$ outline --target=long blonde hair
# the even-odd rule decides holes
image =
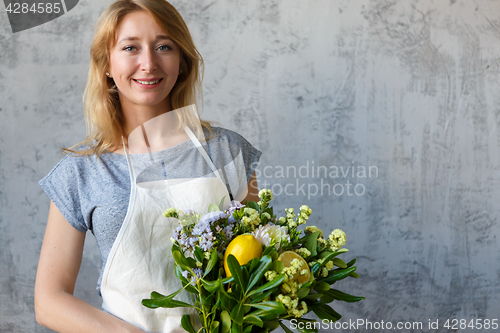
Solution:
[[[124,121],[117,90],[113,80],[105,75],[109,70],[109,57],[111,49],[116,42],[116,28],[126,14],[138,11],[145,11],[151,15],[156,22],[181,49],[180,74],[168,97],[172,110],[196,103],[201,96],[201,72],[203,60],[195,46],[187,26],[179,13],[171,4],[164,0],[118,0],[105,10],[97,22],[94,37],[90,51],[90,65],[87,83],[84,94],[84,110],[87,129],[87,136],[84,141],[69,149],[64,149],[65,152],[75,153],[82,155],[100,154],[105,151],[113,151],[121,145],[122,139],[122,128]],[[210,130],[210,123],[202,121],[202,126]],[[72,150],[76,146],[84,144],[85,148],[81,150]]]

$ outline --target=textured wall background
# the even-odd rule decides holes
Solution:
[[[186,19],[206,63],[203,118],[214,120],[242,134],[264,153],[259,170],[261,187],[274,185],[277,208],[310,204],[317,225],[327,230],[341,228],[348,234],[348,257],[358,257],[360,279],[343,280],[338,288],[368,298],[361,303],[336,303],[334,307],[346,320],[367,319],[371,321],[420,321],[453,319],[500,319],[499,212],[500,208],[499,155],[500,1],[490,0],[367,0],[307,1],[177,0],[172,2]],[[88,65],[88,52],[93,26],[101,12],[111,1],[84,1],[64,16],[43,25],[13,35],[5,12],[0,13],[0,332],[48,332],[36,323],[33,308],[33,285],[48,212],[48,199],[36,183],[62,158],[59,148],[81,141],[85,134],[81,103]],[[93,238],[89,234],[76,294],[97,307],[101,301],[94,291],[100,264]],[[317,175],[317,166],[325,166],[329,173]],[[301,174],[286,173],[286,167],[294,166]]]

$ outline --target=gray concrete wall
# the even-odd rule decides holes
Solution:
[[[259,170],[259,183],[275,189],[277,209],[308,204],[313,210],[312,221],[326,230],[341,228],[347,233],[349,251],[345,258],[358,257],[359,280],[342,280],[337,288],[368,298],[360,303],[335,303],[333,307],[345,317],[342,321],[365,319],[375,322],[422,321],[425,332],[438,332],[427,328],[428,321],[440,320],[440,332],[446,319],[500,319],[499,215],[499,155],[500,1],[488,0],[399,0],[232,1],[180,0],[172,2],[185,18],[206,61],[203,117],[237,131],[264,152]],[[0,14],[0,332],[48,332],[34,321],[33,284],[48,211],[48,199],[36,183],[62,158],[59,147],[67,147],[83,139],[85,133],[81,104],[88,63],[88,49],[94,24],[101,12],[111,1],[81,1],[71,12],[49,23],[13,35],[4,12]],[[89,234],[76,294],[97,307],[101,303],[94,290],[100,264],[95,244]],[[318,173],[318,166],[326,167],[329,174]],[[360,327],[355,331],[376,331]]]

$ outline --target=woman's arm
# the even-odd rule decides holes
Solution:
[[[85,233],[76,230],[68,223],[55,205],[51,202],[46,230],[40,256],[35,285],[35,310],[38,323],[59,332],[132,332],[139,333],[144,331],[88,304],[73,295],[76,279],[81,263],[85,237]]]
[[[259,191],[256,174],[255,171],[254,171],[249,182],[248,181],[247,190],[248,190],[247,194],[245,198],[242,202],[246,201],[244,200],[258,202],[260,199],[258,195]]]

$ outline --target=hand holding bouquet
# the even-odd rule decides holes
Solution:
[[[321,230],[314,226],[305,226],[305,230],[298,230],[299,226],[306,223],[312,212],[310,208],[303,205],[297,215],[292,208],[285,210],[286,216],[277,218],[269,204],[272,199],[271,190],[260,190],[260,202],[249,202],[244,205],[234,200],[225,212],[221,206],[224,200],[219,205],[211,204],[206,215],[199,215],[194,212],[185,212],[172,208],[165,211],[164,216],[179,218],[180,224],[172,236],[172,253],[176,263],[176,276],[182,283],[183,288],[170,295],[162,295],[153,291],[150,299],[143,300],[143,305],[152,308],[194,307],[197,311],[203,327],[198,332],[212,333],[243,332],[270,332],[280,326],[287,332],[291,332],[281,321],[295,319],[298,323],[315,321],[301,317],[312,310],[321,320],[336,321],[342,317],[327,304],[335,300],[356,302],[364,298],[346,294],[330,286],[347,277],[358,278],[355,265],[356,258],[347,263],[337,257],[348,250],[344,248],[347,235],[337,228],[326,239]],[[178,301],[173,298],[184,289],[192,294],[193,304]],[[188,314],[182,318],[182,327],[190,333],[196,333]]]

